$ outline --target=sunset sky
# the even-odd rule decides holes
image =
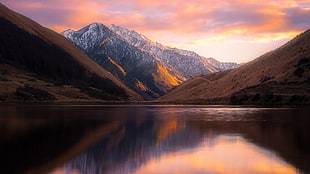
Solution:
[[[310,0],[212,0],[43,0],[0,0],[0,2],[12,9],[58,32],[60,32],[69,28],[76,30],[94,22],[99,22],[107,25],[114,24],[137,31],[151,39],[169,46],[195,51],[199,54],[206,57],[213,57],[221,61],[247,62],[268,51],[278,47],[299,33],[310,28]]]

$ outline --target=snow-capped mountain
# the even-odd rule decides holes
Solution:
[[[176,70],[185,78],[187,79],[193,76],[201,74],[206,74],[215,72],[223,70],[235,68],[239,66],[237,63],[225,62],[220,62],[213,58],[205,58],[192,51],[182,50],[183,49],[172,48],[168,47],[156,42],[154,42],[142,35],[134,31],[133,31],[113,24],[107,27],[119,35],[125,40],[129,43],[156,57],[158,57],[164,65]]]
[[[220,71],[231,69],[236,68],[240,66],[241,65],[236,63],[230,62],[221,62],[213,58],[207,58],[207,60],[208,64],[209,64],[215,67],[216,68]]]
[[[155,98],[164,94],[173,87],[178,85],[193,76],[211,73],[223,70],[237,67],[239,65],[235,63],[223,63],[211,58],[205,58],[193,52],[164,46],[160,43],[154,42],[142,35],[134,31],[130,30],[114,25],[106,26],[99,23],[93,23],[83,28],[78,31],[74,31],[70,29],[61,33],[71,41],[85,53],[100,65],[126,83],[130,87],[148,99]]]

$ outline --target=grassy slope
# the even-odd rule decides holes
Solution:
[[[235,69],[207,75],[195,77],[179,86],[166,95],[155,101],[158,102],[191,103],[196,103],[200,102],[205,103],[221,103],[244,104],[263,104],[286,103],[292,103],[309,102],[310,84],[310,32],[309,29],[281,47]]]
[[[40,79],[48,83],[66,85],[71,85],[87,94],[94,93],[93,88],[101,93],[100,98],[92,94],[91,95],[101,99],[116,100],[141,100],[141,97],[127,87],[115,77],[106,71],[80,51],[61,35],[53,31],[43,27],[30,19],[14,12],[0,4],[0,16],[1,28],[0,37],[1,43],[0,48],[1,52],[0,57],[2,69],[6,63],[18,69],[23,69],[22,74],[19,74],[20,78],[25,72],[31,72],[33,76],[36,74],[40,76]],[[8,83],[6,83],[7,87],[13,90],[19,87],[19,85]],[[1,97],[3,99],[8,99],[10,102],[10,97],[6,98],[4,95],[12,95],[4,93]],[[6,74],[11,74],[9,73],[7,68]],[[2,72],[2,78],[5,79],[5,78]],[[14,71],[15,74],[19,71]],[[3,86],[3,81],[1,83]]]

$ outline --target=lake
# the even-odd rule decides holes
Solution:
[[[9,105],[0,105],[0,146],[1,162],[0,173],[7,174],[99,174],[103,173],[128,174],[155,174],[159,173],[170,174],[190,173],[199,174],[249,174],[268,174],[279,174],[310,173],[310,108],[273,108],[229,106],[179,105]]]

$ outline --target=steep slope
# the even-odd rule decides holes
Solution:
[[[166,47],[158,43],[153,42],[144,36],[138,33],[115,25],[111,25],[107,27],[99,23],[93,23],[77,31],[69,30],[64,31],[62,34],[76,45],[100,65],[123,81],[133,89],[148,99],[155,98],[164,94],[169,90],[192,76],[200,74],[207,74],[212,72],[216,72],[229,66],[216,67],[213,65],[209,64],[208,59],[202,57],[193,52]],[[229,68],[233,68],[239,65],[232,63]]]
[[[239,66],[238,64],[234,63],[230,63],[220,62],[213,58],[205,58],[201,56],[194,52],[190,51],[173,48],[168,47],[156,42],[154,42],[142,35],[134,31],[112,24],[108,27],[123,38],[126,41],[132,45],[160,59],[163,64],[168,67],[175,70],[180,73],[183,77],[187,79],[193,76],[203,74],[207,74],[223,70],[235,68]]]
[[[262,56],[238,68],[202,76],[198,76],[184,83],[176,88],[166,95],[157,100],[159,102],[168,102],[191,103],[195,102],[210,103],[252,104],[290,104],[309,103],[310,87],[310,30],[308,30],[293,39],[281,47]]]
[[[27,83],[18,81],[25,73],[30,72],[26,75],[35,76],[34,80],[39,80],[46,82],[51,86],[70,85],[76,89],[91,96],[105,100],[140,100],[140,96],[128,88],[112,75],[107,72],[78,49],[70,42],[58,33],[43,27],[30,19],[16,13],[1,4],[0,5],[0,22],[1,26],[0,39],[0,52],[1,72],[2,82],[7,80],[11,83],[0,83],[5,88],[10,89],[11,92],[1,90],[2,100],[11,99],[8,95],[14,95],[18,94],[17,89],[21,87],[26,89],[24,94],[30,95],[35,98],[35,93],[40,93],[41,89],[36,90],[36,87],[29,86]],[[18,79],[11,78],[11,75],[17,73]],[[10,76],[9,81],[6,76]],[[11,84],[15,84],[14,88]]]
[[[155,58],[142,50],[138,49],[125,41],[111,30],[102,24],[94,23],[76,32],[71,30],[67,30],[63,34],[79,47],[84,52],[100,65],[123,81],[129,86],[148,99],[154,98],[164,94],[170,89],[185,80],[176,72],[163,65],[161,61],[157,58]]]

